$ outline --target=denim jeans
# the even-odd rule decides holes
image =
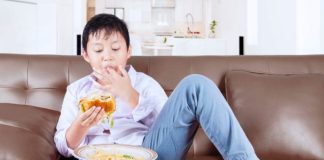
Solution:
[[[192,143],[194,135],[199,125],[200,124],[206,134],[211,141],[221,154],[225,160],[253,160],[258,159],[253,148],[232,111],[227,102],[215,84],[207,78],[203,76],[194,74],[184,78],[175,89],[164,106],[157,119],[153,124],[144,139],[143,146],[155,150],[158,154],[158,159],[163,160],[173,160],[184,159],[186,154]]]

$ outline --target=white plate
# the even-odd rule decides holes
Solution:
[[[96,145],[89,145],[78,148],[74,151],[74,156],[79,159],[86,160],[97,153],[97,151],[104,151],[105,154],[109,154],[128,155],[137,158],[141,158],[145,160],[153,160],[157,159],[158,156],[156,152],[152,150],[138,146],[125,145],[117,144],[100,144]]]

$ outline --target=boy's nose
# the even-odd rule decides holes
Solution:
[[[103,53],[104,60],[112,60],[113,58],[113,54],[111,52],[107,51]]]

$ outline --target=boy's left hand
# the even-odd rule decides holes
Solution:
[[[99,88],[100,88],[107,91],[120,98],[124,101],[127,102],[133,107],[137,106],[138,100],[138,94],[136,90],[132,87],[130,78],[127,72],[122,66],[117,66],[117,71],[114,69],[108,68],[107,71],[99,75],[97,74],[99,73],[95,73],[95,75],[98,79],[98,82],[103,82],[97,84]],[[102,83],[105,82],[107,83]]]

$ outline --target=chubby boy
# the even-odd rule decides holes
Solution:
[[[193,138],[199,124],[212,142],[226,160],[238,159],[247,160],[253,160],[258,159],[253,148],[225,99],[215,84],[207,78],[201,75],[189,75],[182,80],[168,98],[161,86],[154,79],[143,73],[137,71],[131,66],[127,66],[127,61],[131,56],[131,49],[127,24],[113,15],[105,14],[100,14],[93,17],[85,26],[82,39],[83,51],[83,58],[93,69],[93,73],[80,79],[68,86],[64,99],[56,133],[54,138],[58,152],[67,157],[71,156],[74,149],[84,145],[95,144],[119,144],[138,145],[155,150],[158,154],[158,159],[183,159],[192,143]],[[82,113],[79,107],[79,100],[95,91],[108,92],[116,98],[116,110],[113,115],[114,123],[113,127],[106,121],[102,122],[106,112],[100,107],[96,106]]]

